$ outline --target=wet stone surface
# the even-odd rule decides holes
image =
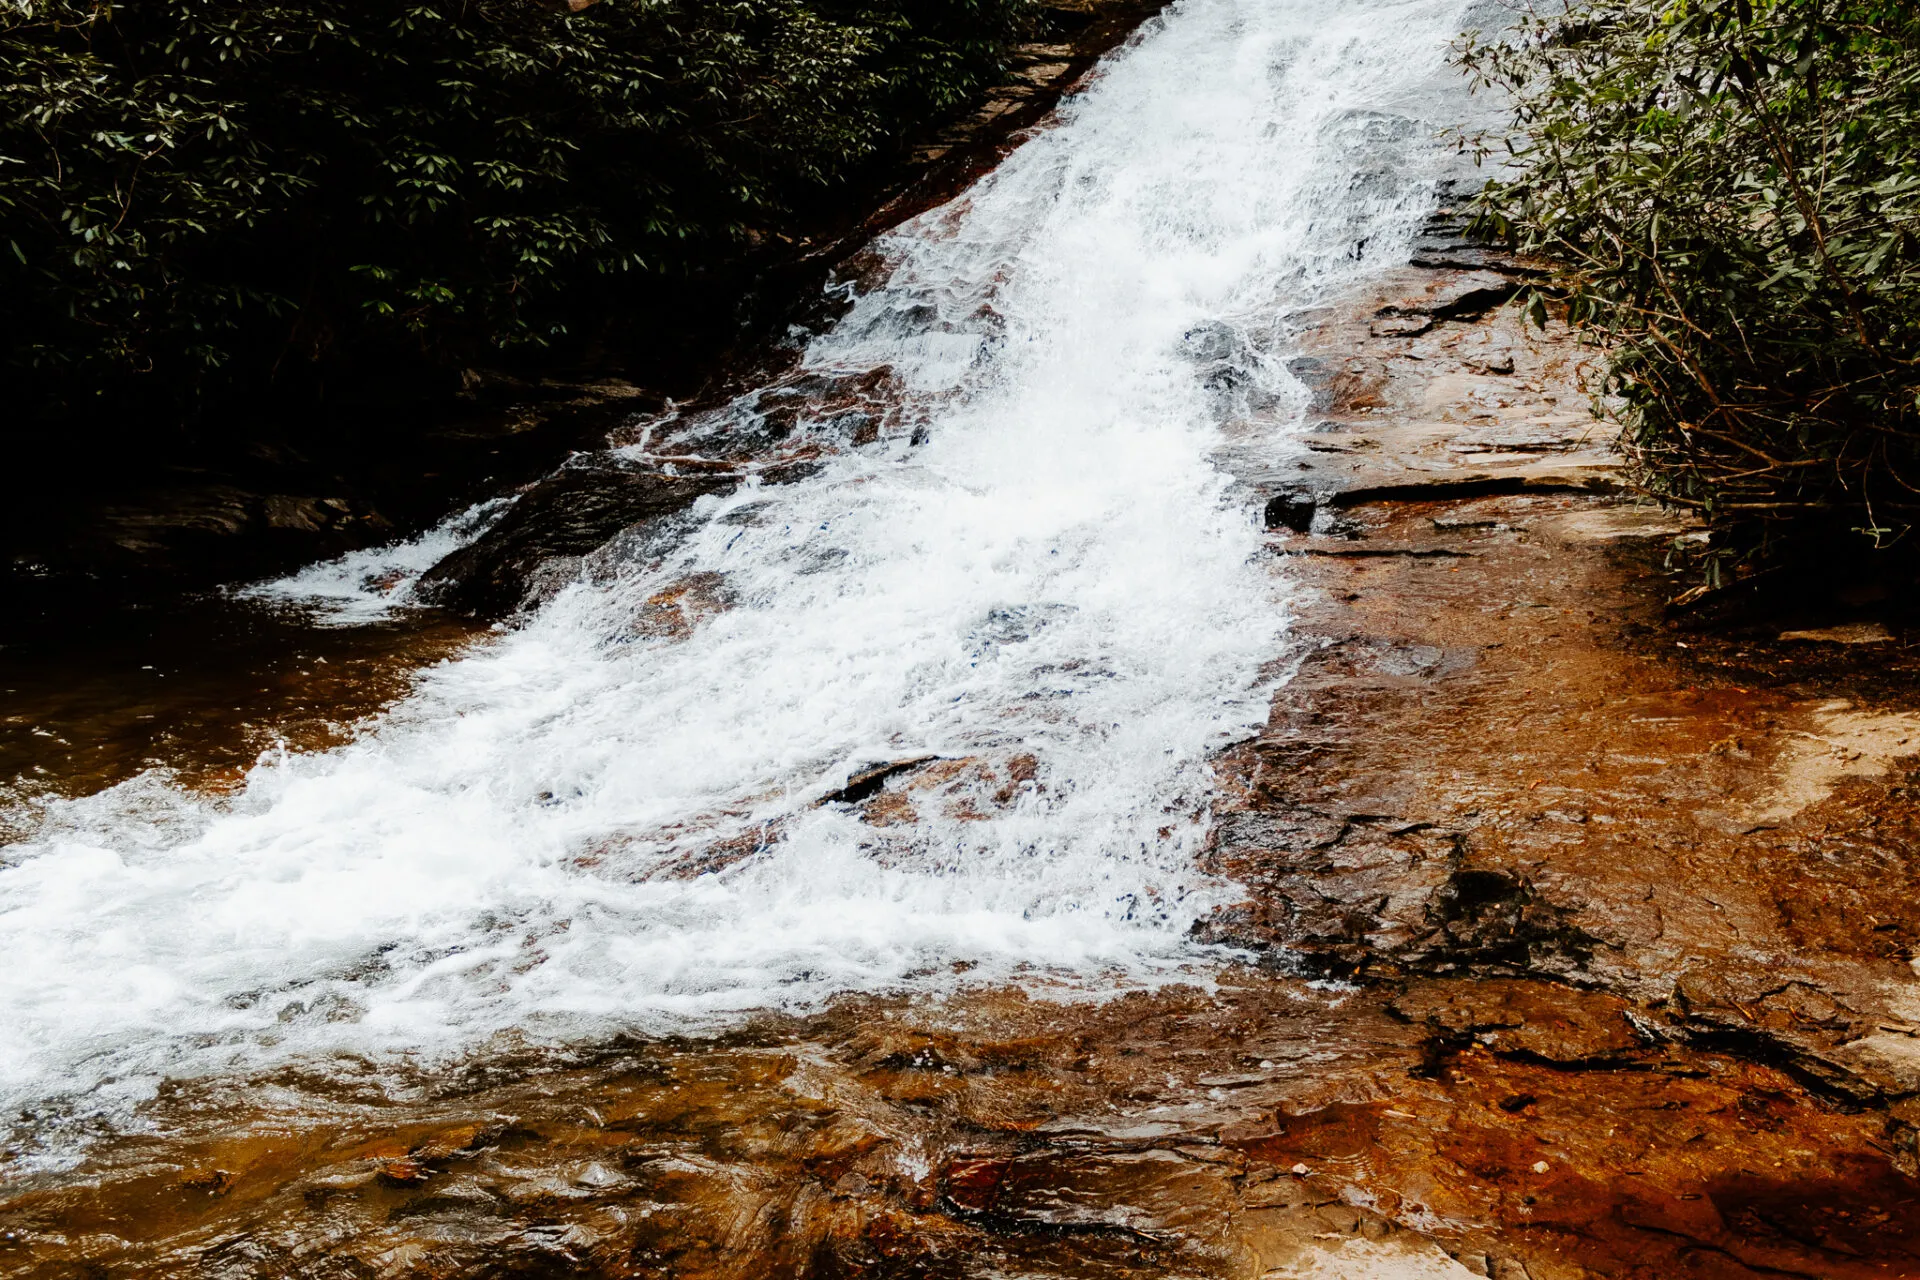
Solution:
[[[1000,994],[949,1005],[855,1003],[828,1017],[719,1043],[644,1046],[564,1071],[493,1064],[504,1083],[442,1080],[410,1107],[338,1095],[235,1126],[214,1098],[172,1100],[179,1137],[130,1147],[92,1178],[13,1195],[4,1209],[5,1257],[15,1274],[224,1275],[1286,1275],[1327,1254],[1452,1261],[1467,1274],[1690,1276],[1912,1274],[1920,1196],[1888,1158],[1883,1116],[1825,1105],[1775,1068],[1647,1037],[1624,1000],[1536,981],[1444,982],[1336,993],[1242,972],[1211,993],[1171,992],[1067,1010]]]
[[[1304,493],[1309,518],[1270,521],[1273,572],[1306,586],[1294,609],[1299,662],[1259,736],[1222,755],[1210,869],[1244,886],[1244,900],[1201,926],[1205,939],[1232,946],[1212,988],[1172,987],[1087,1005],[992,989],[944,1001],[851,999],[810,1021],[770,1020],[727,1040],[613,1045],[569,1061],[507,1045],[464,1068],[363,1084],[344,1074],[176,1088],[149,1108],[155,1136],[118,1139],[81,1169],[12,1187],[0,1203],[0,1269],[22,1276],[1278,1277],[1392,1275],[1547,1279],[1920,1276],[1920,896],[1915,762],[1920,736],[1910,618],[1867,600],[1844,618],[1690,631],[1665,612],[1664,547],[1689,530],[1624,498],[1579,383],[1590,356],[1560,329],[1530,333],[1508,309],[1375,337],[1380,316],[1459,286],[1432,275],[1501,268],[1487,257],[1390,279],[1312,335],[1319,422],[1288,467],[1242,477],[1250,505]],[[971,778],[1025,786],[1032,763],[1008,759],[882,761],[836,798],[882,831]],[[1872,644],[1777,636],[1830,625],[1880,627]]]
[[[1086,1006],[989,991],[943,1003],[854,1000],[811,1022],[770,1022],[732,1040],[613,1047],[572,1065],[505,1052],[452,1075],[423,1075],[410,1093],[289,1077],[275,1094],[182,1088],[153,1105],[157,1138],[122,1140],[84,1170],[15,1189],[0,1206],[0,1266],[18,1275],[1249,1276],[1384,1274],[1565,1278],[1920,1275],[1920,1188],[1915,1148],[1920,1029],[1911,742],[1920,742],[1897,617],[1882,648],[1680,634],[1664,619],[1658,550],[1684,530],[1609,493],[1611,459],[1590,435],[1576,381],[1583,353],[1561,334],[1529,335],[1504,312],[1411,337],[1371,338],[1378,299],[1320,329],[1326,419],[1292,480],[1316,493],[1317,523],[1273,530],[1274,569],[1311,586],[1296,623],[1306,654],[1260,737],[1224,755],[1211,868],[1245,886],[1246,900],[1202,927],[1251,959],[1206,992],[1183,987]],[[844,802],[883,830],[976,772],[1020,785],[1021,761],[885,761]],[[1473,373],[1468,357],[1489,346],[1511,353],[1515,373]],[[1536,448],[1463,450],[1523,426]]]

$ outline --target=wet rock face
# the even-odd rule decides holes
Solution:
[[[488,620],[501,620],[546,598],[604,561],[616,561],[656,536],[669,536],[675,521],[704,496],[730,492],[750,476],[765,484],[782,484],[810,473],[822,458],[909,432],[889,368],[853,374],[792,371],[769,385],[714,402],[673,408],[626,423],[611,439],[612,448],[576,455],[564,466],[529,488],[478,540],[445,558],[421,578],[417,589],[421,599]],[[640,617],[635,626],[649,630],[654,623]]]
[[[1390,1014],[1429,1029],[1430,1043],[1441,1052],[1463,1052],[1476,1044],[1497,1050],[1502,1056],[1570,1068],[1599,1069],[1630,1065],[1656,1042],[1634,1023],[1631,1004],[1618,997],[1535,980],[1490,980],[1414,985],[1387,1005]],[[1510,1098],[1503,1108],[1515,1114],[1536,1099]]]
[[[1375,314],[1380,319],[1417,319],[1427,321],[1427,327],[1387,326],[1384,332],[1378,323],[1369,327],[1374,336],[1411,337],[1429,331],[1432,320],[1467,319],[1483,315],[1515,296],[1520,287],[1513,279],[1500,272],[1481,270],[1477,271],[1438,273],[1419,295],[1382,306]]]
[[[1630,1001],[1535,980],[1445,981],[1330,992],[1293,980],[1230,972],[1216,991],[1172,990],[1068,1009],[993,992],[946,1004],[858,1001],[805,1023],[770,1023],[730,1041],[634,1046],[573,1067],[503,1059],[465,1077],[413,1081],[409,1104],[338,1089],[277,1113],[237,1113],[218,1098],[176,1094],[167,1105],[171,1139],[136,1142],[83,1179],[18,1190],[0,1204],[0,1265],[19,1275],[209,1276],[976,1277],[1344,1276],[1368,1260],[1425,1275],[1625,1276],[1709,1280],[1780,1273],[1839,1278],[1911,1274],[1920,1261],[1920,1190],[1888,1157],[1880,1117],[1822,1106],[1777,1069],[1660,1042],[1635,1026]]]
[[[535,597],[569,581],[584,557],[630,527],[665,520],[686,510],[701,496],[730,490],[739,482],[739,474],[724,470],[675,475],[647,465],[624,463],[614,456],[600,456],[580,465],[569,466],[533,486],[478,540],[447,557],[422,577],[418,589],[423,599],[487,619],[503,618]]]
[[[1249,502],[1268,505],[1274,572],[1289,583],[1296,648],[1262,734],[1217,758],[1216,826],[1203,868],[1242,895],[1196,930],[1217,952],[1206,989],[1175,986],[1076,1005],[981,989],[940,1001],[850,999],[826,1014],[717,1040],[604,1045],[576,1060],[509,1050],[455,1072],[368,1083],[350,1070],[274,1080],[272,1091],[185,1085],[152,1104],[153,1131],[0,1197],[0,1269],[28,1276],[599,1277],[1212,1277],[1481,1276],[1523,1280],[1920,1277],[1920,665],[1899,615],[1875,619],[1887,641],[1807,640],[1821,620],[1727,632],[1676,631],[1663,612],[1662,550],[1686,525],[1618,498],[1612,456],[1587,419],[1578,345],[1500,314],[1469,321],[1433,313],[1463,282],[1397,277],[1328,322],[1296,369],[1316,385],[1320,415],[1295,464],[1242,478]],[[464,577],[510,609],[529,583],[622,530],[666,522],[755,463],[723,453],[727,439],[758,439],[788,464],[913,430],[884,387],[824,379],[639,429],[626,464],[595,463],[532,492]],[[994,800],[1013,804],[1035,777],[1031,757],[936,758],[877,759],[825,800],[876,833],[1004,783]],[[724,583],[686,582],[641,605],[635,625],[669,634],[726,605]],[[982,644],[1027,634],[1045,618],[1006,612],[982,625]],[[1232,359],[1231,333],[1194,334],[1196,362]],[[715,846],[685,874],[720,870],[751,851]],[[710,471],[667,472],[665,455],[707,458]],[[1428,327],[1378,329],[1389,306]]]
[[[1474,234],[1466,210],[1475,192],[1475,183],[1455,177],[1442,182],[1438,191],[1438,207],[1428,220],[1412,249],[1411,266],[1434,271],[1466,270],[1471,271],[1495,270],[1511,277],[1530,278],[1547,274],[1547,264],[1529,261]]]
[[[1200,923],[1196,938],[1272,953],[1277,961],[1308,971],[1339,977],[1432,974],[1545,973],[1571,977],[1582,973],[1595,943],[1563,909],[1543,898],[1522,875],[1467,867],[1465,841],[1459,833],[1376,815],[1338,816],[1288,806],[1278,811],[1230,814],[1217,829],[1212,865],[1254,892],[1249,901]]]

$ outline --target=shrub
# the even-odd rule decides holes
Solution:
[[[1610,348],[1606,390],[1624,423],[1623,444],[1641,484],[1666,501],[1701,512],[1720,530],[1706,571],[1712,584],[1768,552],[1853,529],[1860,547],[1898,542],[1920,510],[1920,25],[1911,0],[1587,0],[1525,19],[1514,32],[1464,41],[1459,59],[1482,83],[1511,95],[1514,127],[1506,138],[1481,139],[1482,156],[1503,149],[1512,165],[1481,197],[1484,219],[1523,246],[1559,260],[1574,322],[1589,326]]]
[[[757,241],[787,233],[806,205],[888,155],[906,133],[969,98],[995,77],[1026,0],[607,0],[574,15],[540,0],[398,0],[390,5],[318,0],[0,0],[0,357],[17,427],[108,403],[183,413],[212,396],[278,384],[302,388],[349,356],[452,362],[494,349],[551,342],[592,308],[650,277],[685,275],[733,260]]]

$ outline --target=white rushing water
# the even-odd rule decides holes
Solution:
[[[1439,165],[1433,134],[1460,95],[1440,73],[1463,9],[1455,0],[1182,0],[1041,134],[955,203],[903,227],[880,246],[889,269],[805,355],[807,369],[832,376],[891,366],[906,428],[838,454],[807,480],[704,499],[689,520],[463,658],[426,673],[415,695],[344,749],[263,761],[238,797],[215,803],[150,776],[54,810],[32,841],[5,850],[0,921],[11,976],[0,990],[0,1095],[44,1118],[122,1115],[166,1077],[253,1070],[293,1056],[342,1052],[428,1063],[509,1034],[537,1041],[718,1025],[746,1010],[811,1007],[838,992],[1019,979],[1072,992],[1158,980],[1206,959],[1186,940],[1191,923],[1234,894],[1194,870],[1207,822],[1210,753],[1261,725],[1285,622],[1284,588],[1263,556],[1257,509],[1212,461],[1224,447],[1286,441],[1305,397],[1285,370],[1289,318],[1405,255]],[[937,755],[890,826],[817,801],[866,764]],[[309,572],[308,592],[351,610],[369,575],[358,561]],[[708,600],[679,628],[635,626],[641,601]]]
[[[512,504],[513,498],[493,498],[456,513],[416,537],[384,546],[354,551],[307,567],[290,575],[237,588],[230,593],[236,598],[300,610],[319,626],[342,627],[384,621],[419,603],[412,592],[420,577],[445,557],[475,540]]]

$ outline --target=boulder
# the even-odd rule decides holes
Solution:
[[[421,578],[417,591],[424,600],[481,618],[496,619],[508,616],[522,605],[546,565],[593,552],[625,529],[681,513],[703,495],[731,490],[740,478],[733,470],[674,475],[655,466],[630,463],[613,456],[598,456],[573,463],[534,485],[481,538],[441,560]]]

